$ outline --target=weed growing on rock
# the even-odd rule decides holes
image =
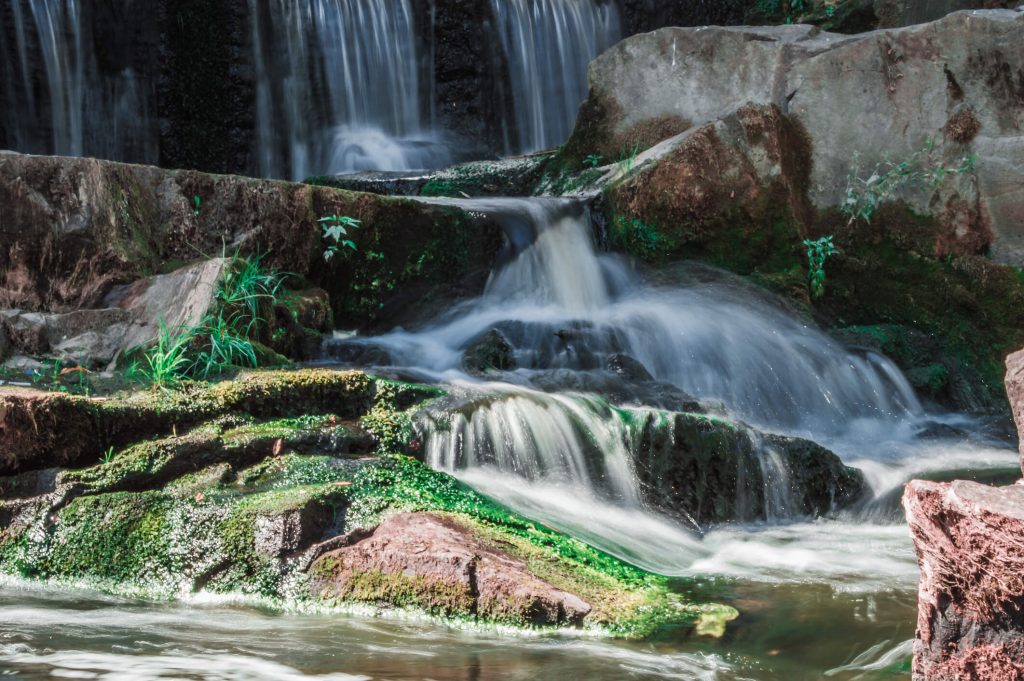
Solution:
[[[171,330],[162,321],[156,344],[143,354],[144,363],[133,363],[128,370],[129,378],[138,375],[163,388],[172,387],[186,377],[208,379],[232,367],[258,367],[259,359],[255,343],[268,334],[268,328],[283,290],[283,282],[287,276],[263,265],[261,256],[243,258],[236,252],[218,284],[211,310],[197,326]]]
[[[969,153],[955,165],[947,165],[943,160],[935,158],[935,142],[929,139],[924,146],[916,151],[908,158],[898,163],[888,162],[876,166],[869,178],[862,178],[859,164],[855,161],[850,174],[841,210],[851,224],[858,220],[870,221],[872,216],[881,204],[894,199],[897,192],[907,186],[917,186],[934,189],[950,174],[960,175],[974,171],[975,157]]]
[[[144,362],[139,369],[140,375],[153,384],[165,389],[172,387],[178,383],[185,374],[190,363],[188,355],[191,337],[189,333],[179,330],[176,334],[161,320],[156,344],[144,353]]]
[[[591,168],[596,168],[600,165],[602,158],[599,154],[590,154],[585,158],[583,163]]]
[[[357,228],[361,226],[361,221],[348,216],[331,215],[320,219],[323,230],[323,238],[329,241],[333,240],[335,242],[326,248],[323,254],[325,261],[330,261],[340,250],[345,249],[353,251],[357,250],[356,244],[352,240],[347,238],[348,230]]]
[[[825,264],[828,258],[839,253],[833,242],[833,236],[825,236],[816,240],[807,240],[803,242],[807,250],[809,265],[809,286],[812,297],[816,299],[822,297],[825,291]]]

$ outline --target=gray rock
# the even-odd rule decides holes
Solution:
[[[969,152],[976,157],[975,172],[949,175],[937,188],[909,185],[897,195],[917,210],[941,218],[954,244],[976,252],[990,245],[997,261],[1024,264],[1024,39],[1024,13],[1012,9],[956,12],[934,23],[850,36],[831,34],[810,26],[669,28],[627,39],[597,59],[590,68],[590,97],[576,130],[581,137],[598,128],[611,140],[656,127],[657,120],[683,119],[695,126],[722,119],[747,104],[774,104],[801,123],[812,141],[812,169],[808,193],[818,207],[836,206],[844,196],[854,158],[868,175],[877,164],[907,159],[930,139],[937,141],[934,156],[953,166]],[[963,134],[950,132],[955,116],[968,110],[975,119]],[[635,159],[637,166],[665,154],[674,146],[667,141]]]
[[[133,348],[148,345],[156,340],[162,322],[173,330],[198,325],[209,310],[215,295],[217,283],[228,260],[219,258],[183,268],[171,273],[141,280],[121,290],[106,302],[119,305],[100,309],[85,309],[64,313],[23,312],[12,310],[0,312],[0,329],[5,329],[10,350],[30,356],[59,359],[64,363],[83,366],[92,369],[101,369],[115,362],[120,355]],[[0,358],[4,355],[0,341]]]
[[[498,329],[491,329],[470,344],[463,355],[463,367],[470,374],[482,376],[495,371],[507,371],[516,368],[515,355],[515,350],[507,338]]]

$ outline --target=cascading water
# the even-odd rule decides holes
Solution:
[[[502,45],[510,69],[520,153],[552,148],[565,142],[572,130],[579,106],[587,97],[587,70],[590,62],[622,37],[618,10],[614,2],[607,0],[490,0],[496,17]]]
[[[410,0],[371,2],[363,0],[273,0],[269,3],[250,0],[256,77],[257,154],[262,175],[300,179],[315,174],[370,170],[406,170],[440,166],[449,162],[448,152],[428,127],[421,112],[428,99],[421,90],[421,59]]]
[[[480,298],[459,304],[438,321],[414,332],[399,330],[374,338],[349,338],[328,344],[327,353],[343,359],[388,355],[390,365],[449,385],[452,397],[422,416],[418,425],[428,461],[522,512],[653,571],[678,575],[713,572],[777,581],[812,579],[843,589],[876,588],[879,583],[914,583],[915,567],[904,528],[897,524],[893,492],[916,472],[968,468],[1015,468],[1015,453],[985,441],[928,441],[915,435],[937,416],[928,414],[895,364],[875,352],[847,349],[808,324],[778,300],[731,275],[694,265],[675,272],[670,285],[649,285],[618,256],[596,253],[585,207],[562,199],[480,199],[446,202],[500,221],[506,235],[506,250]],[[687,411],[695,400],[763,429],[816,439],[835,451],[849,464],[863,468],[874,498],[859,513],[807,524],[793,504],[789,464],[768,438],[739,424],[743,455],[735,504],[737,520],[759,524],[713,528],[699,539],[689,526],[651,511],[634,468],[638,452],[650,445],[643,428],[659,427],[671,438],[672,428],[660,423],[662,410]],[[475,344],[497,340],[506,348],[508,367],[483,382],[467,373],[466,360]],[[849,533],[854,542],[824,548],[837,532]],[[864,543],[882,547],[880,557],[864,558]]]
[[[8,147],[29,153],[88,156],[135,162],[156,162],[158,155],[156,121],[150,114],[156,100],[150,84],[141,81],[129,63],[101,70],[98,59],[98,45],[84,14],[85,7],[77,0],[11,0],[9,12],[0,11],[0,60],[4,65],[2,76],[3,98],[8,104],[1,113],[0,127],[6,130]],[[13,26],[3,26],[4,17],[10,17]]]
[[[460,371],[465,348],[494,329],[513,347],[516,370],[509,379],[543,387],[558,379],[560,371],[587,374],[601,373],[612,359],[623,355],[638,361],[654,380],[669,383],[699,399],[723,402],[737,416],[756,425],[798,433],[840,433],[862,418],[898,421],[924,413],[912,389],[892,362],[874,352],[851,352],[767,298],[742,285],[737,278],[714,272],[711,281],[685,274],[681,287],[654,287],[643,282],[619,256],[595,253],[584,207],[562,199],[481,199],[452,202],[474,211],[491,214],[502,222],[515,257],[493,274],[482,297],[457,307],[439,323],[413,333],[400,331],[361,342],[387,351],[395,365],[429,370],[440,376]]]

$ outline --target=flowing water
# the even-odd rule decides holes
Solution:
[[[919,402],[898,369],[885,356],[837,344],[776,299],[725,273],[687,266],[651,283],[618,256],[597,253],[586,208],[567,200],[495,199],[456,202],[471,212],[488,214],[503,225],[507,243],[485,291],[425,328],[370,338],[340,338],[325,349],[337,358],[375,357],[385,370],[446,384],[451,396],[418,419],[427,460],[515,509],[658,573],[679,577],[678,589],[695,597],[729,602],[743,613],[720,640],[669,630],[644,643],[610,642],[568,634],[530,635],[450,627],[425,621],[369,618],[361,614],[279,614],[242,602],[209,599],[155,605],[11,582],[0,586],[0,668],[14,678],[185,679],[549,679],[567,675],[590,679],[886,679],[906,669],[914,627],[917,569],[897,500],[902,483],[911,477],[998,476],[1016,468],[1016,453],[970,418],[935,412]],[[664,410],[692,407],[695,400],[722,417],[739,419],[759,428],[743,430],[765,484],[738,494],[759,495],[765,512],[737,523],[699,528],[661,516],[644,507],[632,463],[640,423],[657,422]],[[865,472],[871,497],[853,509],[817,521],[792,513],[788,496],[790,472],[760,431],[798,434],[819,441]],[[502,334],[512,367],[483,381],[464,371],[465,348],[496,330]]]
[[[5,128],[10,148],[28,153],[99,157],[125,161],[152,163],[158,158],[154,95],[149,84],[140,78],[130,64],[106,64],[101,70],[98,47],[90,25],[84,18],[82,0],[9,0],[9,11],[0,10],[0,85],[7,103],[0,124]],[[109,51],[108,61],[117,59],[118,51]],[[9,16],[12,26],[3,25]]]
[[[565,142],[571,133],[579,106],[588,96],[587,71],[589,63],[622,37],[617,5],[609,0],[491,0],[503,49],[508,62],[515,106],[515,119],[519,140],[519,152],[530,152],[552,148]]]
[[[262,175],[300,179],[313,175],[360,170],[404,170],[443,166],[450,161],[446,147],[431,129],[422,111],[432,98],[429,90],[424,91],[423,58],[416,33],[411,0],[368,2],[361,0],[250,0],[256,73],[257,154]]]

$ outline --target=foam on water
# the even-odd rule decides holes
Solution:
[[[826,584],[840,592],[913,588],[917,566],[897,501],[902,484],[914,476],[966,469],[999,471],[1016,467],[1017,455],[1004,444],[971,434],[977,425],[967,418],[928,414],[897,367],[879,353],[845,348],[768,295],[727,274],[703,268],[683,268],[673,284],[650,285],[620,257],[596,252],[586,209],[570,201],[551,199],[481,199],[445,202],[497,219],[506,233],[506,250],[481,297],[457,305],[437,322],[415,331],[398,330],[375,338],[344,339],[338,347],[383,349],[392,364],[446,382],[458,399],[445,401],[420,419],[427,460],[522,513],[570,533],[646,569],[668,575],[718,574],[753,581]],[[638,442],[634,428],[648,392],[619,390],[627,380],[608,374],[609,359],[624,355],[640,362],[649,379],[724,408],[735,417],[765,430],[816,439],[864,472],[871,494],[861,507],[832,519],[813,522],[788,515],[789,472],[780,456],[750,432],[765,488],[739,492],[760,495],[767,523],[715,527],[701,536],[644,508],[631,461]],[[486,382],[466,375],[461,364],[466,347],[495,329],[511,344],[517,369],[499,376],[509,383]],[[585,392],[588,386],[610,386],[638,406],[618,407]],[[920,434],[936,424],[948,428],[943,439]]]

